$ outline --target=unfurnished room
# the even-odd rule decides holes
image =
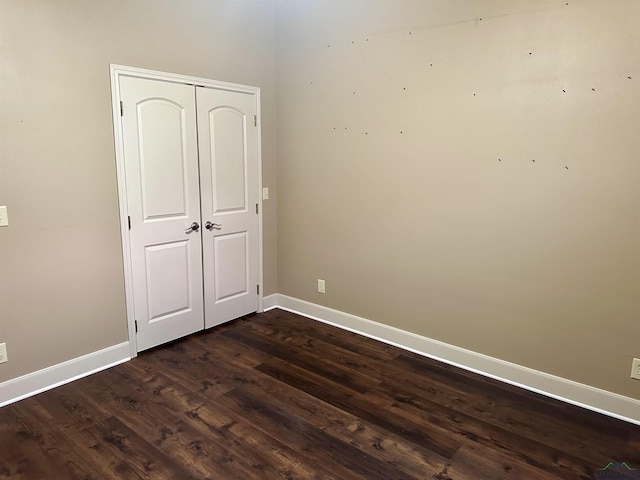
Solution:
[[[640,0],[0,0],[0,479],[316,479],[365,480],[640,479]]]

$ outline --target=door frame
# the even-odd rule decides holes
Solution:
[[[137,357],[137,344],[134,313],[133,280],[129,237],[127,199],[123,137],[122,132],[122,118],[120,114],[120,96],[119,80],[121,76],[135,77],[211,88],[222,90],[255,95],[256,103],[258,145],[257,149],[258,189],[257,196],[259,204],[258,227],[258,280],[260,291],[256,311],[263,312],[263,226],[262,177],[261,136],[261,113],[260,88],[256,87],[219,81],[203,78],[151,70],[114,64],[110,64],[111,91],[117,183],[118,193],[125,293],[125,301],[130,354],[131,358]]]

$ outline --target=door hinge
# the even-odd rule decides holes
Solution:
[[[257,286],[257,293],[259,296],[260,292],[260,288],[258,284]]]
[[[257,202],[256,204],[256,214],[260,213],[259,212],[259,207]]]
[[[257,115],[254,115],[254,127],[257,127]]]
[[[123,115],[123,101],[120,101],[120,113],[122,117]]]
[[[131,218],[132,217],[128,216],[128,229],[131,230]]]
[[[138,333],[138,327],[137,320],[134,320],[135,330],[136,333]]]

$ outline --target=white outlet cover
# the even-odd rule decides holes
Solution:
[[[0,363],[4,363],[8,361],[6,345],[6,343],[0,343]]]
[[[3,226],[8,226],[9,224],[8,218],[7,207],[5,206],[0,206],[0,227]]]
[[[262,199],[264,200],[268,200],[269,198],[269,189],[268,187],[264,187],[262,190]]]
[[[632,362],[631,378],[635,379],[640,380],[640,359],[638,358],[634,358]]]

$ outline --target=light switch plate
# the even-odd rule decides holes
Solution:
[[[7,207],[5,206],[0,206],[0,227],[3,226],[8,226],[9,224],[8,220]]]

